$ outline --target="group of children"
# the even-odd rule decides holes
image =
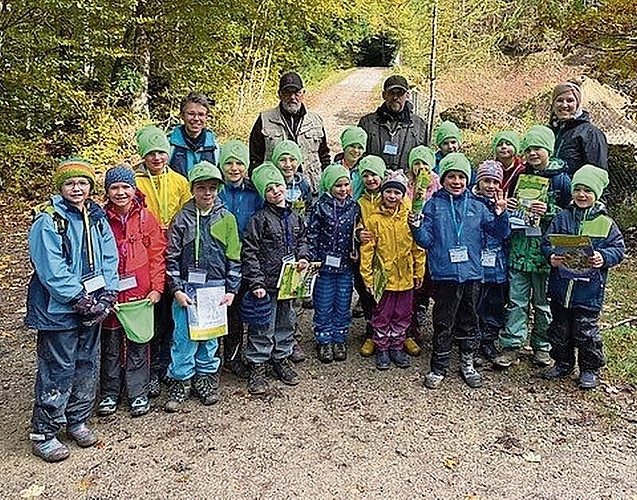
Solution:
[[[165,411],[178,412],[192,392],[206,405],[216,402],[221,364],[247,380],[251,395],[267,391],[267,366],[288,386],[300,383],[292,354],[298,346],[294,300],[277,298],[282,265],[291,262],[299,271],[320,262],[312,297],[314,312],[312,326],[318,360],[324,363],[346,360],[352,319],[352,295],[355,288],[366,323],[366,338],[360,354],[375,357],[376,369],[407,368],[420,350],[415,311],[433,301],[433,341],[430,368],[423,382],[427,388],[438,388],[448,372],[453,344],[459,344],[461,377],[471,388],[483,385],[476,363],[478,352],[501,368],[514,364],[527,340],[528,323],[533,320],[530,339],[536,364],[554,367],[543,374],[548,379],[562,378],[573,372],[577,347],[581,387],[595,387],[604,360],[598,326],[607,270],[621,261],[624,251],[623,237],[599,200],[609,180],[605,170],[589,165],[581,168],[571,180],[554,154],[554,133],[544,126],[532,126],[521,140],[513,130],[496,134],[492,144],[494,157],[474,169],[461,151],[462,135],[453,122],[443,122],[436,131],[437,153],[423,145],[409,152],[409,171],[388,171],[381,157],[365,154],[366,131],[351,126],[340,135],[343,152],[321,174],[318,197],[314,196],[303,173],[301,151],[293,141],[280,141],[270,159],[248,175],[248,147],[237,139],[226,142],[219,151],[218,166],[205,160],[187,167],[186,178],[167,167],[171,147],[162,129],[148,125],[136,135],[142,162],[135,172],[127,166],[112,167],[105,175],[106,217],[117,246],[120,305],[137,300],[154,309],[158,332],[170,324],[170,356],[165,341],[151,350],[151,338],[131,338],[110,306],[102,325],[101,385],[98,415],[115,414],[125,391],[133,417],[149,412],[151,397],[159,395],[163,368],[169,387]],[[584,278],[563,277],[564,260],[547,236],[556,233],[590,236],[592,244],[591,271]],[[509,213],[519,208],[515,187],[520,173],[548,178],[547,196],[526,207],[540,220],[540,226],[511,229]],[[221,361],[218,332],[194,333],[199,300],[216,289],[216,306],[227,307],[228,319]],[[91,178],[90,166],[74,170],[72,179]],[[244,324],[248,326],[244,349]]]

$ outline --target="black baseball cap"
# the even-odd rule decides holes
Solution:
[[[288,88],[292,88],[297,91],[303,89],[303,83],[301,77],[297,73],[293,72],[287,72],[281,76],[279,86],[279,90],[283,90]]]
[[[389,91],[395,89],[401,89],[406,92],[409,90],[408,82],[405,77],[398,75],[392,75],[385,80],[383,87],[384,91]]]

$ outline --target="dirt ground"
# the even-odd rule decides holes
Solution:
[[[293,389],[271,379],[268,395],[256,399],[247,394],[244,382],[224,372],[219,404],[204,408],[193,398],[179,414],[165,414],[160,408],[164,400],[161,396],[148,416],[133,420],[123,408],[113,417],[91,420],[102,439],[96,447],[82,451],[73,445],[70,459],[51,466],[30,455],[28,437],[35,363],[34,335],[21,326],[29,268],[26,246],[27,214],[5,214],[0,221],[0,360],[0,498],[96,499],[317,498],[568,499],[637,499],[637,423],[633,388],[604,386],[595,392],[582,393],[573,380],[548,384],[526,360],[504,373],[484,369],[485,387],[472,391],[461,381],[455,366],[438,392],[422,388],[422,376],[428,365],[428,352],[413,360],[411,369],[377,372],[372,361],[356,354],[362,333],[362,320],[355,320],[347,362],[323,365],[312,357],[298,366],[303,382]],[[375,108],[380,100],[378,86],[384,74],[380,69],[360,69],[312,101],[314,109],[324,115],[329,136],[335,141],[342,127]],[[311,353],[311,312],[302,311],[299,320],[306,350]],[[427,341],[431,335],[428,326],[423,332]]]

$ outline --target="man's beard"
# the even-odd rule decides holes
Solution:
[[[303,103],[289,103],[281,102],[281,104],[283,108],[286,112],[290,114],[294,114],[298,113],[301,108],[302,104]]]

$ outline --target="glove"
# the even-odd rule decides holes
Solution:
[[[408,222],[409,226],[413,229],[418,229],[421,225],[423,218],[423,214],[421,213],[415,213],[411,212],[408,216]]]
[[[113,308],[115,304],[117,301],[118,296],[118,292],[116,291],[104,291],[99,297],[99,302],[102,302],[106,304],[109,308]]]
[[[112,311],[116,302],[118,293],[114,291],[106,291],[101,294],[99,299],[89,310],[83,322],[84,326],[90,327],[102,322]]]
[[[74,302],[72,306],[76,313],[77,313],[81,316],[86,316],[89,312],[91,308],[95,305],[95,299],[90,295],[83,295]]]

